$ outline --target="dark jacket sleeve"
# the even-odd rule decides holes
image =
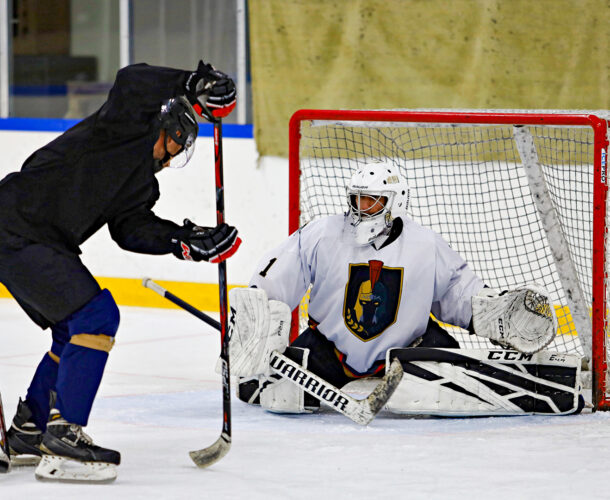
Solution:
[[[139,125],[147,128],[154,117],[160,110],[161,104],[164,100],[184,94],[184,87],[186,80],[191,72],[183,70],[153,66],[145,64],[134,64],[118,70],[115,82],[109,93],[108,99],[100,111],[97,126],[102,127],[112,127],[118,124],[128,124],[130,128]],[[123,128],[122,133],[130,133],[130,129]]]
[[[158,255],[171,253],[172,249],[171,238],[181,227],[171,221],[160,218],[154,214],[152,210],[159,197],[159,187],[156,179],[151,173],[152,177],[137,188],[132,189],[123,193],[123,197],[132,202],[121,204],[124,208],[109,218],[108,225],[111,237],[121,248],[133,252]]]
[[[112,238],[122,249],[138,253],[159,255],[172,253],[172,237],[181,227],[171,221],[159,218],[149,208],[142,206],[120,214],[107,224]]]

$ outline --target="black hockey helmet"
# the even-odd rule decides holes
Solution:
[[[160,129],[164,129],[169,136],[178,144],[182,146],[179,154],[182,158],[177,161],[172,161],[170,166],[176,168],[184,166],[191,158],[194,150],[196,137],[199,129],[194,110],[186,98],[182,96],[178,96],[167,100],[163,102],[158,117]]]

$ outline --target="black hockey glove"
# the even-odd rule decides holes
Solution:
[[[241,240],[237,235],[237,231],[235,227],[223,223],[213,228],[197,226],[188,219],[185,219],[183,227],[179,229],[172,238],[173,249],[172,252],[176,257],[182,260],[188,260],[198,262],[202,260],[217,263],[227,259],[235,253],[241,244]]]
[[[200,60],[197,70],[189,75],[185,84],[185,95],[197,113],[201,116],[213,122],[218,118],[222,118],[228,115],[232,111],[236,104],[236,90],[234,82],[229,76],[222,72],[215,69],[212,65],[204,63]]]

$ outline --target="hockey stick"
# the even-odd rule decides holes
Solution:
[[[383,407],[399,385],[403,375],[402,365],[397,359],[393,360],[388,371],[367,398],[360,400],[353,398],[315,374],[304,368],[299,364],[277,351],[271,351],[270,365],[273,371],[296,385],[306,392],[327,404],[333,409],[361,425],[368,425]]]
[[[402,364],[396,359],[392,362],[388,371],[368,397],[362,400],[354,399],[346,393],[277,351],[272,351],[270,361],[270,365],[274,372],[298,386],[305,391],[362,426],[370,423],[395,391],[403,376]],[[208,324],[220,330],[219,326],[214,325],[215,320],[166,290],[148,278],[143,280],[143,286],[151,289],[160,295],[186,310]]]
[[[10,454],[5,421],[2,400],[0,394],[0,473],[8,473],[11,468]]]
[[[220,320],[222,377],[223,401],[223,422],[220,436],[211,446],[199,450],[191,451],[189,455],[196,465],[201,468],[205,468],[219,460],[227,454],[231,445],[230,369],[228,348],[227,323],[227,289],[226,260],[218,263],[219,287]],[[219,117],[214,123],[215,182],[216,192],[217,225],[224,222],[224,192],[222,138],[222,122]]]
[[[141,281],[143,286],[152,290],[187,311],[214,328],[219,331],[221,330],[220,322],[205,314],[200,311],[193,306],[187,303],[161,286],[156,283],[150,278],[145,278]]]

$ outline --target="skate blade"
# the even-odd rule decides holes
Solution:
[[[59,456],[44,455],[35,471],[35,478],[41,481],[47,481],[73,483],[82,483],[99,484],[108,483],[114,481],[117,476],[116,465],[104,462],[82,462]]]
[[[41,460],[41,456],[31,455],[11,455],[11,465],[14,467],[22,467],[37,466]]]

